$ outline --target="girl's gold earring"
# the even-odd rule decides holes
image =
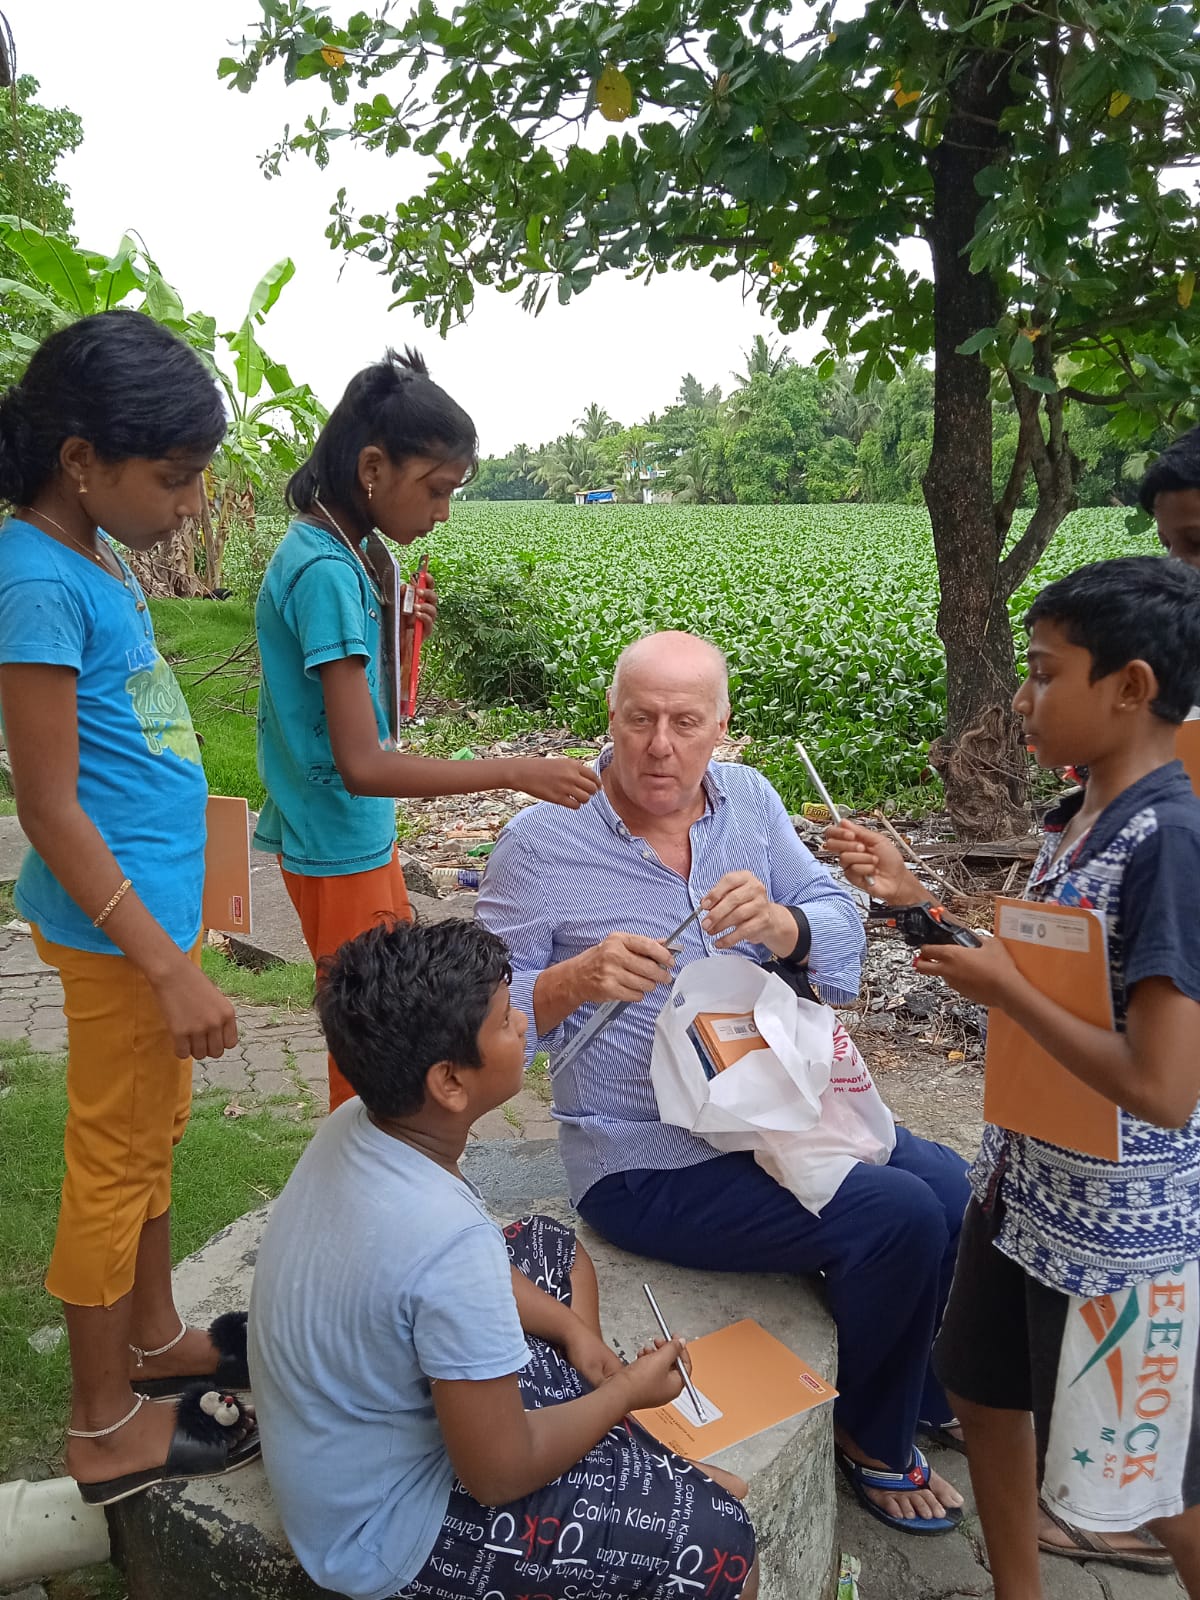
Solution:
[[[78,482],[78,492],[80,496],[85,495],[87,491],[84,479],[81,477]]]
[[[369,481],[367,486],[368,490],[368,501],[370,502],[373,496],[373,482]]]

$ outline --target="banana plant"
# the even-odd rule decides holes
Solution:
[[[182,300],[135,233],[126,233],[112,257],[88,250],[12,216],[0,216],[0,239],[20,259],[26,271],[21,279],[0,279],[0,295],[20,298],[47,315],[55,327],[122,305],[141,311],[178,333],[198,352],[222,387],[230,414],[229,430],[206,481],[210,487],[202,511],[206,586],[210,592],[220,587],[223,550],[233,517],[253,521],[255,492],[280,473],[291,474],[310,449],[328,414],[309,385],[295,382],[285,365],[274,360],[262,346],[258,331],[296,269],[290,258],[276,262],[255,286],[240,326],[218,335],[216,320],[203,312],[187,312]],[[36,346],[28,339],[15,334],[2,378],[14,378]]]

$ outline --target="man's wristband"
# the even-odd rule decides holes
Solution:
[[[810,953],[812,944],[812,930],[806,914],[800,907],[794,906],[784,907],[797,925],[797,940],[794,948],[789,954],[778,958],[785,966],[800,967],[804,965]]]

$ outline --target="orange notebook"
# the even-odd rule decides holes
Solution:
[[[1120,1156],[1120,1119],[1118,1107],[1072,1074],[1002,1011],[988,1011],[984,1116],[990,1123],[1083,1153],[1115,1161]],[[1001,898],[996,901],[995,933],[1003,939],[1019,970],[1038,989],[1075,1016],[1102,1028],[1113,1029],[1105,926],[1097,912],[1086,909]]]
[[[251,928],[250,853],[249,803],[242,797],[209,796],[207,808],[207,837],[202,912],[203,927],[227,933],[249,933]]]
[[[694,1019],[694,1025],[719,1072],[726,1070],[747,1054],[767,1047],[755,1021],[753,1013],[719,1013],[699,1012]]]
[[[641,1425],[671,1450],[690,1459],[704,1458],[837,1397],[837,1391],[753,1319],[744,1319],[687,1344],[692,1360],[691,1377],[711,1420],[700,1424],[686,1392],[666,1406],[634,1413]]]
[[[1183,763],[1195,791],[1200,795],[1200,719],[1182,723],[1177,735],[1176,754]]]

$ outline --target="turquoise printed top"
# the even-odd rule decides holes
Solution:
[[[68,667],[76,674],[79,753],[78,800],[153,917],[182,949],[190,949],[200,934],[207,787],[189,711],[174,674],[157,650],[149,611],[138,581],[109,541],[122,572],[122,580],[24,520],[9,519],[0,530],[0,664],[39,664]],[[52,942],[105,954],[121,952],[65,892],[43,860],[32,850],[23,863],[14,895],[18,909]]]

